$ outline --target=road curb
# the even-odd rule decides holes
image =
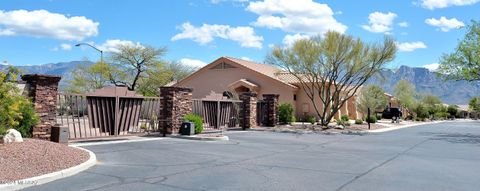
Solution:
[[[170,136],[173,138],[185,139],[192,140],[209,141],[228,141],[229,139],[229,137],[225,135],[220,137],[205,137],[193,135],[194,136],[184,136],[178,135],[176,136]]]
[[[368,130],[365,132],[372,133],[380,133],[392,131],[401,129],[411,127],[423,125],[434,124],[444,122],[446,122],[442,120],[442,121],[425,122],[421,123],[417,123],[411,124],[395,127],[391,127],[378,129],[372,130]]]
[[[54,172],[38,176],[20,180],[5,184],[0,184],[0,190],[5,191],[10,191],[23,189],[28,187],[35,186],[43,184],[71,176],[88,169],[96,164],[96,155],[89,150],[75,146],[71,146],[85,151],[89,153],[90,158],[86,161],[78,165],[69,168]]]

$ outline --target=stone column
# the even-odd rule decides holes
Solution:
[[[273,127],[278,123],[278,107],[279,103],[278,102],[279,94],[262,94],[263,98],[266,103],[267,111],[267,115],[266,126]]]
[[[161,87],[160,90],[160,117],[159,115],[160,124],[159,128],[162,133],[169,134],[178,134],[180,126],[183,121],[183,117],[188,114],[192,113],[192,93],[193,89],[189,88],[179,87]]]
[[[253,92],[245,92],[240,95],[240,100],[242,101],[242,105],[240,113],[240,126],[244,129],[245,129],[257,126],[257,94]]]
[[[60,76],[49,75],[39,74],[28,74],[22,76],[22,80],[26,81],[25,91],[24,93],[31,99],[34,104],[35,110],[40,119],[40,124],[33,127],[32,132],[33,138],[43,139],[50,140],[51,132],[51,127],[55,124],[57,100],[58,86],[59,81],[62,80]]]

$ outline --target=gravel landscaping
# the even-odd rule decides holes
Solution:
[[[356,133],[364,131],[369,130],[367,124],[357,125],[359,124],[351,124],[350,126],[346,126],[342,129],[338,128],[336,128],[332,125],[327,129],[323,129],[320,127],[321,126],[308,124],[306,123],[302,125],[297,123],[298,124],[290,125],[279,125],[275,127],[262,127],[252,129],[254,130],[258,130],[278,132],[302,133],[321,133],[325,134],[336,133]],[[372,123],[371,126],[371,130],[385,128],[387,127],[377,124]]]
[[[89,159],[89,153],[85,151],[72,147],[52,142],[32,139],[25,139],[24,142],[7,144],[6,145],[0,144],[0,182],[6,182],[15,180],[19,180],[32,177],[50,173],[72,167],[82,163]]]

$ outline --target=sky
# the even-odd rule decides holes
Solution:
[[[320,35],[330,30],[358,37],[365,41],[374,43],[382,41],[385,35],[393,37],[396,41],[399,50],[396,59],[387,66],[393,68],[403,65],[435,69],[442,54],[452,52],[459,41],[465,35],[465,28],[472,20],[480,20],[480,0],[411,0],[383,1],[373,0],[351,1],[327,0],[321,1],[303,0],[137,0],[0,0],[0,60],[1,64],[22,65],[34,65],[81,60],[100,60],[99,52],[85,46],[75,47],[79,43],[89,43],[108,53],[117,51],[118,45],[126,44],[167,48],[167,52],[162,58],[166,60],[178,61],[193,66],[202,66],[222,56],[236,57],[263,63],[273,46],[288,46],[297,39]]]

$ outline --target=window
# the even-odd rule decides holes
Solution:
[[[293,100],[296,101],[297,99],[297,95],[295,93],[293,96]]]
[[[235,98],[234,97],[233,93],[229,92],[231,91],[224,91],[223,93],[223,97],[225,97],[229,99]]]
[[[231,65],[224,62],[222,62],[211,68],[212,69],[223,69],[236,68],[236,67]]]

